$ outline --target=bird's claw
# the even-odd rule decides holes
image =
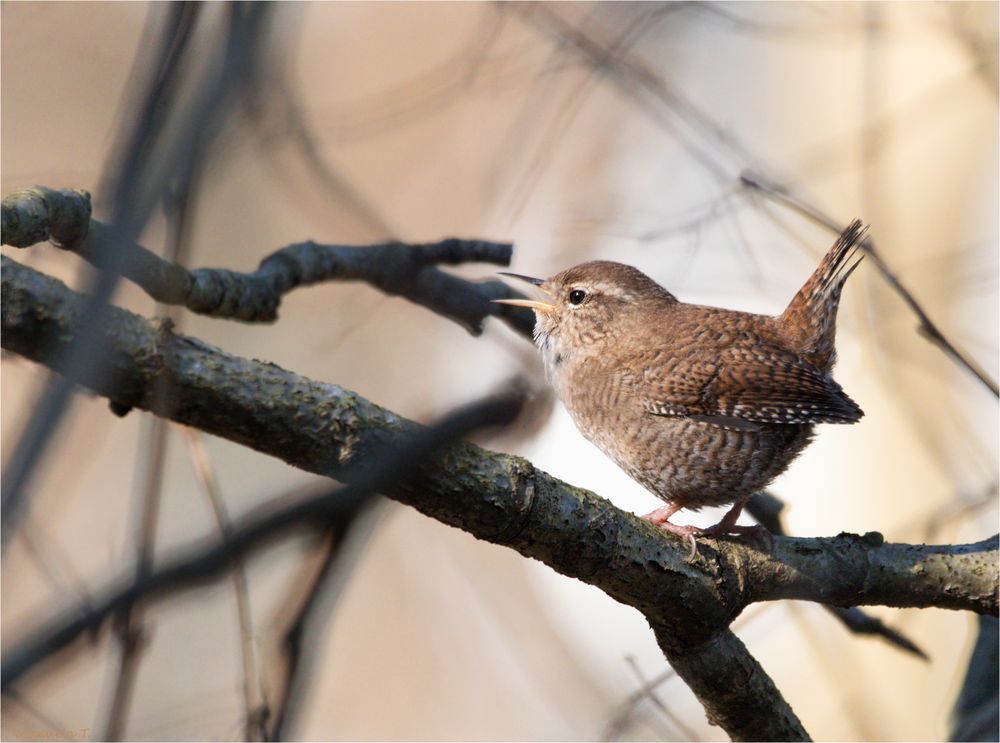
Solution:
[[[668,520],[678,509],[672,506],[665,506],[641,517],[660,528],[673,534],[690,543],[690,553],[687,561],[693,561],[697,554],[697,544],[695,536],[704,532],[700,527],[687,525],[675,525]]]
[[[697,555],[697,547],[696,536],[718,537],[731,534],[763,537],[767,542],[769,551],[774,552],[774,538],[770,531],[761,525],[737,525],[723,521],[710,527],[700,527],[689,525],[678,525],[671,523],[668,519],[677,510],[670,507],[663,507],[641,517],[664,530],[670,532],[690,544],[690,552],[687,561],[693,561]]]

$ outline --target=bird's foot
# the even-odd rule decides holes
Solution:
[[[735,523],[741,512],[743,503],[739,502],[726,514],[720,522],[709,527],[702,527],[672,524],[669,520],[681,507],[674,505],[666,505],[646,514],[642,518],[666,531],[676,535],[689,543],[691,548],[689,560],[693,560],[697,554],[697,547],[696,536],[718,537],[731,534],[744,535],[749,535],[767,540],[769,551],[773,552],[774,546],[773,534],[761,525],[739,525]]]
[[[736,502],[718,523],[702,530],[702,535],[714,537],[731,534],[759,536],[767,541],[769,551],[773,553],[774,547],[773,535],[762,525],[743,526],[736,523],[746,503],[747,497]]]
[[[689,561],[694,559],[697,554],[697,546],[695,535],[701,534],[703,530],[699,527],[673,524],[668,519],[680,508],[669,505],[657,509],[641,517],[664,530],[676,535],[690,544]]]
[[[669,518],[679,509],[672,505],[666,505],[640,517],[655,525],[660,526],[669,522]]]

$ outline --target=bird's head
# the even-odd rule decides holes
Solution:
[[[673,296],[654,281],[632,266],[608,261],[593,261],[570,268],[546,280],[508,273],[502,274],[536,285],[545,297],[538,300],[527,299],[493,300],[499,303],[532,308],[537,318],[534,333],[537,344],[544,350],[555,341],[560,347],[576,350],[598,346],[627,331],[631,322],[646,317],[651,309],[678,302]]]

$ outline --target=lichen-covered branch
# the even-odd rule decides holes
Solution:
[[[428,244],[383,243],[369,246],[344,246],[305,242],[288,246],[266,257],[255,272],[244,273],[223,269],[190,269],[163,259],[140,245],[130,245],[131,257],[124,274],[160,303],[183,306],[195,313],[247,322],[273,322],[283,296],[295,288],[326,281],[362,280],[388,294],[402,296],[460,324],[473,334],[481,333],[484,320],[493,315],[530,339],[535,320],[530,310],[496,304],[491,300],[523,296],[500,281],[471,282],[439,270],[436,266],[478,262],[509,266],[512,244],[451,238]],[[23,249],[46,239],[100,267],[107,243],[114,238],[112,227],[90,217],[90,195],[84,191],[36,186],[13,193],[2,202],[2,243]]]
[[[892,645],[926,661],[930,659],[922,649],[901,632],[883,623],[881,619],[865,612],[857,607],[849,607],[833,606],[828,604],[823,607],[834,616],[852,633],[880,637]],[[745,511],[774,535],[787,535],[781,516],[785,503],[768,491],[762,491],[751,497],[747,503]]]
[[[543,562],[562,573],[595,585],[617,600],[639,609],[650,621],[671,662],[702,671],[722,645],[732,650],[727,625],[752,601],[789,597],[845,605],[939,606],[997,615],[998,538],[958,548],[884,544],[880,537],[844,534],[826,539],[777,538],[771,555],[740,539],[702,540],[696,562],[688,562],[685,545],[591,492],[558,481],[521,458],[488,452],[465,442],[423,462],[414,475],[387,487],[384,493],[439,520]],[[270,364],[237,357],[114,307],[105,330],[113,375],[96,375],[76,381],[122,405],[144,409],[247,446],[314,473],[350,478],[350,467],[417,431],[419,427],[341,387],[310,380]],[[2,347],[60,371],[61,352],[81,322],[82,298],[56,281],[3,256],[2,265]],[[785,703],[767,692],[774,684],[746,684],[746,706],[726,729],[735,738],[778,737],[771,722]],[[697,686],[691,674],[683,673],[709,710],[719,708],[708,696],[717,685]],[[173,393],[168,402],[153,393],[159,380],[168,380]]]
[[[769,677],[735,634],[729,628],[721,631],[703,643],[692,647],[678,647],[673,643],[671,630],[652,624],[659,645],[675,671],[690,686],[704,706],[709,720],[726,730],[734,740],[810,740],[804,727]],[[762,718],[757,707],[761,699],[769,700],[767,715]]]
[[[869,605],[971,609],[982,614],[997,614],[997,577],[998,536],[974,544],[956,545],[918,545],[885,543],[881,534],[873,533],[845,540],[843,535],[831,538],[784,538],[777,541],[771,560],[748,561],[744,589],[750,601],[800,599],[842,606]]]
[[[0,221],[3,244],[19,248],[26,248],[39,242],[50,241],[60,246],[77,243],[86,237],[91,214],[91,197],[88,191],[73,189],[51,189],[39,186],[16,191],[3,200],[0,210]]]

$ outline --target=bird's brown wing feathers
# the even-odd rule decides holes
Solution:
[[[799,424],[822,423],[852,423],[860,419],[864,413],[832,378],[777,346],[759,342],[751,348],[732,347],[722,350],[711,359],[694,364],[679,364],[668,368],[661,365],[646,366],[642,377],[632,376],[623,379],[640,399],[648,412],[654,415],[690,417],[727,427],[752,429],[759,423]]]

